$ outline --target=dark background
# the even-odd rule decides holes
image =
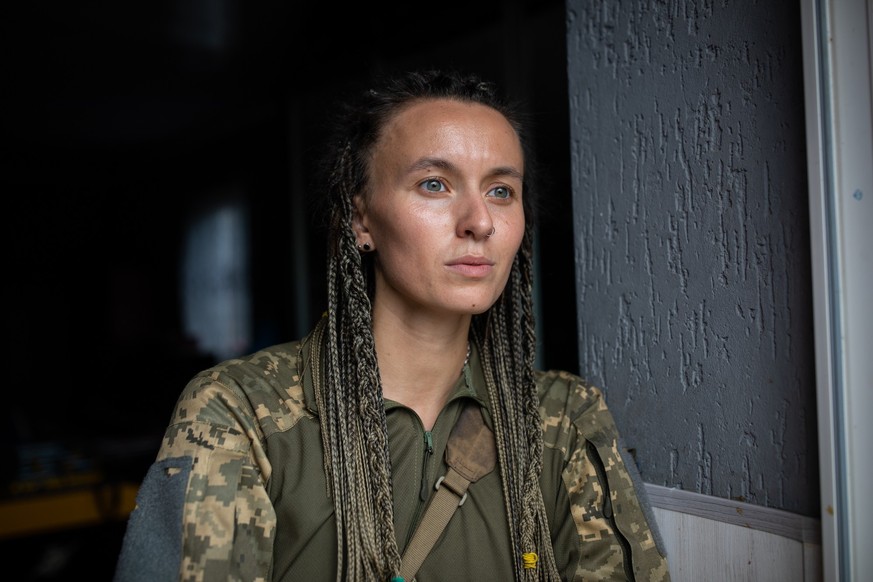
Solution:
[[[188,0],[114,3],[39,4],[7,10],[2,25],[2,149],[3,229],[8,266],[5,270],[7,371],[3,414],[2,503],[17,501],[10,485],[29,479],[37,491],[42,480],[86,465],[107,482],[139,481],[154,456],[176,396],[191,375],[216,360],[184,333],[180,308],[180,250],[190,210],[231,188],[243,193],[249,206],[253,341],[246,351],[298,337],[322,312],[324,246],[319,229],[294,214],[311,208],[309,170],[331,99],[373,72],[423,66],[457,66],[491,78],[528,105],[545,185],[538,243],[541,367],[578,370],[577,351],[565,42],[566,16],[563,1],[400,3],[335,4]],[[92,580],[111,579],[124,524],[110,519],[106,524],[0,539],[7,564],[17,564],[14,579],[55,580],[81,574]]]

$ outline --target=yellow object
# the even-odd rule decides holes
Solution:
[[[534,569],[537,567],[538,555],[532,552],[522,554],[523,561],[523,565],[525,569]]]

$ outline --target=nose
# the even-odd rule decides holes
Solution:
[[[457,236],[462,237],[471,237],[483,240],[489,237],[494,230],[494,224],[488,204],[484,197],[478,193],[460,195],[458,205]]]

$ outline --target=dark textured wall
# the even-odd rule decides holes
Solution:
[[[814,366],[799,2],[620,2],[568,0],[568,65],[581,373],[603,390],[645,482],[817,516],[819,512]]]

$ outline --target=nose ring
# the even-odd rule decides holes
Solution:
[[[495,227],[492,226],[492,228],[489,233],[485,235],[485,238],[489,238],[494,235],[496,230]]]

